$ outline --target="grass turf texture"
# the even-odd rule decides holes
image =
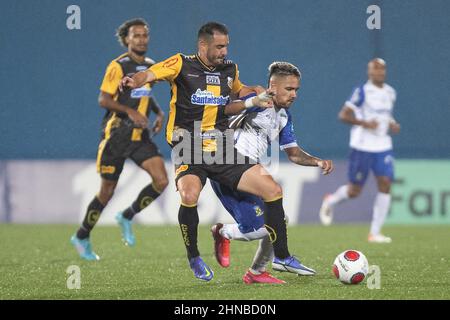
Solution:
[[[247,243],[234,241],[231,246],[232,258],[230,268],[222,269],[214,260],[212,240],[208,226],[201,226],[199,232],[199,245],[202,256],[215,272],[215,278],[207,283],[195,279],[188,265],[178,226],[134,226],[138,244],[132,249],[121,244],[119,227],[97,227],[91,237],[94,249],[101,258],[100,262],[81,261],[69,241],[77,226],[59,225],[0,225],[0,299],[192,299],[196,300],[213,299],[450,299],[450,246],[448,226],[386,227],[384,232],[393,238],[393,244],[370,244],[366,242],[368,226],[362,225],[322,227],[318,226],[289,226],[289,241],[291,253],[299,255],[305,265],[315,268],[318,273],[315,277],[299,277],[293,274],[273,272],[277,276],[289,283],[285,285],[246,285],[240,280],[251,262],[257,246],[257,241]],[[381,269],[381,289],[368,290],[365,282],[358,285],[343,285],[332,276],[331,266],[337,254],[347,249],[361,250],[367,257],[370,265],[378,265]],[[81,290],[68,290],[66,284],[68,276],[66,269],[71,265],[78,265],[81,270]]]

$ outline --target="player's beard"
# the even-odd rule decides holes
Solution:
[[[132,52],[139,56],[144,56],[146,54],[147,50],[142,50],[144,51],[133,49],[132,48]]]
[[[219,67],[222,66],[225,59],[225,57],[221,58],[217,57],[214,57],[207,55],[207,59],[208,57],[209,62],[213,63],[214,68],[215,67]],[[219,60],[220,58],[220,62]]]

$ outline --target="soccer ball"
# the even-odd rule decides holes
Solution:
[[[349,284],[358,284],[364,280],[368,273],[368,260],[362,252],[354,250],[346,250],[338,255],[335,260],[333,266],[333,272],[337,279],[344,283]]]

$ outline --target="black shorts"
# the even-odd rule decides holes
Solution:
[[[127,158],[131,158],[139,167],[146,160],[156,156],[162,157],[156,144],[149,139],[144,139],[140,141],[132,141],[129,139],[124,139],[113,135],[111,138],[102,140],[99,146],[97,160],[97,172],[99,172],[102,178],[109,180],[117,181],[123,169],[124,163]]]
[[[236,190],[243,173],[255,165],[257,163],[252,162],[248,157],[240,156],[245,158],[245,163],[239,163],[209,164],[202,163],[198,164],[189,164],[181,163],[175,165],[175,184],[177,185],[178,180],[183,176],[191,174],[199,177],[203,186],[206,184],[206,179],[208,178]],[[235,160],[238,152],[235,148]]]

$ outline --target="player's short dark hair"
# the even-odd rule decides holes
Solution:
[[[207,39],[207,40],[211,39],[214,35],[214,33],[219,33],[224,35],[228,35],[229,33],[227,27],[223,24],[216,22],[208,22],[202,26],[201,27],[198,32],[198,39]]]
[[[286,76],[292,75],[298,77],[301,81],[301,73],[299,69],[294,65],[288,62],[284,62],[276,61],[272,63],[271,63],[268,68],[269,74],[269,78],[273,76],[273,75]]]
[[[144,19],[140,18],[136,18],[134,19],[128,20],[121,24],[118,28],[116,32],[116,35],[120,44],[125,47],[128,47],[128,44],[126,42],[125,38],[128,36],[129,30],[132,26],[140,25],[149,28],[148,24]]]

